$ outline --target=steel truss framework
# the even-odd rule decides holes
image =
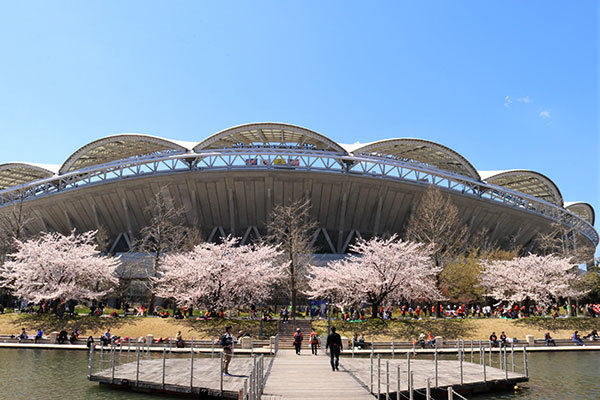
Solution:
[[[42,179],[0,191],[0,209],[21,200],[31,200],[92,185],[106,183],[117,180],[160,174],[165,174],[188,171],[249,170],[290,170],[313,171],[361,176],[426,185],[432,184],[464,195],[496,202],[505,206],[518,208],[542,216],[559,223],[584,235],[596,246],[599,241],[598,234],[591,224],[580,217],[559,206],[526,194],[457,174],[388,158],[372,156],[355,156],[343,155],[325,151],[303,149],[295,147],[260,147],[234,148],[173,154],[160,154],[113,162],[74,171],[50,178]]]

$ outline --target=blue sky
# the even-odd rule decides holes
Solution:
[[[346,144],[395,137],[417,137],[436,141],[457,150],[480,170],[533,169],[556,181],[566,200],[589,201],[600,215],[599,171],[598,66],[598,7],[594,0],[572,2],[559,1],[295,2],[154,2],[150,1],[4,2],[0,3],[0,162],[17,161],[60,163],[80,146],[102,136],[123,132],[137,132],[193,141],[233,125],[261,121],[279,121],[305,126]]]

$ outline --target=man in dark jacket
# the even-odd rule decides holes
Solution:
[[[326,346],[326,350],[329,349],[331,366],[333,371],[339,370],[339,356],[342,349],[343,349],[340,335],[336,332],[336,328],[332,326],[331,331],[332,333],[328,336]]]

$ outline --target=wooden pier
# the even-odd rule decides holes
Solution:
[[[471,394],[511,388],[517,383],[528,381],[526,352],[522,351],[522,364],[516,368],[514,355],[507,351],[494,353],[487,351],[477,352],[473,362],[467,362],[471,357],[461,351],[457,359],[439,359],[438,355],[406,353],[404,357],[382,358],[380,354],[366,357],[340,357],[340,371],[332,371],[328,355],[321,351],[317,357],[305,349],[300,356],[289,350],[279,350],[274,357],[235,355],[230,366],[231,376],[224,376],[221,367],[221,353],[208,357],[197,354],[192,350],[185,354],[170,354],[165,347],[162,355],[140,350],[126,355],[113,346],[111,351],[90,352],[90,380],[117,387],[140,391],[175,394],[185,397],[206,398],[224,398],[248,400],[315,399],[397,399],[427,398],[428,393],[444,399],[450,393]]]

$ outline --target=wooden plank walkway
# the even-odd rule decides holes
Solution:
[[[309,399],[313,400],[340,399],[373,400],[373,396],[369,393],[368,389],[344,370],[341,363],[339,372],[333,372],[330,366],[329,357],[322,353],[318,356],[311,355],[309,350],[304,350],[299,357],[293,350],[280,350],[275,359],[267,376],[267,380],[262,398],[263,400],[286,399]]]
[[[193,382],[190,375],[191,365],[191,359],[181,359],[174,358],[165,360],[165,386],[162,385],[163,369],[163,359],[140,360],[138,383],[136,380],[137,363],[134,361],[115,366],[114,384],[112,378],[112,368],[107,368],[93,373],[89,380],[110,384],[125,386],[134,390],[149,390],[157,392],[186,393],[200,393],[215,396],[221,396],[220,384],[221,380],[220,365],[220,358],[195,358],[193,365]],[[240,392],[252,369],[253,361],[250,357],[234,357],[229,368],[231,376],[223,376],[223,393],[225,398],[238,398]],[[110,361],[105,359],[105,367],[109,365]]]

